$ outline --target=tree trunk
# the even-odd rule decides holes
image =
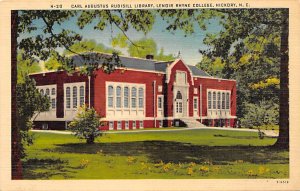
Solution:
[[[283,12],[282,32],[281,35],[281,53],[280,74],[280,105],[279,118],[280,116],[279,123],[279,136],[277,141],[274,146],[278,148],[289,149],[289,89],[288,85],[289,79],[288,62],[289,64],[288,47],[288,38],[289,32],[288,28],[289,24],[288,18],[289,20],[289,13],[288,9],[284,9]]]
[[[11,141],[12,139],[11,146],[11,151],[12,173],[12,179],[16,180],[17,179],[22,179],[22,173],[21,154],[21,150],[20,146],[21,142],[20,131],[19,127],[17,125],[17,116],[16,95],[17,73],[17,23],[18,15],[17,11],[12,11],[11,14],[11,97],[11,117]]]
[[[87,140],[86,141],[87,144],[93,144],[94,142],[95,137],[93,136],[89,136]]]

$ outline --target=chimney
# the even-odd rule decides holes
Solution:
[[[153,60],[154,59],[154,55],[150,54],[148,54],[147,56],[146,54],[146,59]]]

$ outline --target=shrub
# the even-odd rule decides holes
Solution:
[[[101,123],[100,122],[100,117],[97,113],[94,108],[89,108],[85,105],[81,107],[80,107],[77,114],[75,118],[69,125],[69,130],[70,130],[75,133],[74,135],[79,138],[81,139],[85,139],[87,144],[93,144],[96,137],[101,136],[102,134],[99,128]]]

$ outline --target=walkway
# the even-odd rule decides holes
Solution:
[[[123,131],[125,130],[115,131],[103,131],[103,133],[108,134],[116,134],[120,133],[124,134],[129,133],[135,133],[154,132],[162,132],[181,131],[191,130],[200,129],[210,129],[214,130],[216,129],[220,130],[233,131],[239,131],[254,132],[258,132],[258,130],[256,129],[249,129],[235,128],[231,128],[213,127],[199,127],[195,128],[187,128],[169,129],[164,129],[152,130],[154,129],[149,130],[145,129],[141,130],[129,130]],[[72,132],[68,131],[50,130],[30,130],[33,132],[53,133],[60,134],[72,134]],[[279,133],[271,130],[262,130],[263,133],[268,137],[277,137]]]

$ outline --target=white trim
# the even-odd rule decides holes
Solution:
[[[194,117],[198,117],[199,115],[199,100],[198,96],[193,96],[193,115]],[[197,107],[195,109],[194,107],[195,101],[194,103],[195,98],[197,100],[196,103]]]
[[[232,97],[231,92],[230,90],[211,89],[210,89],[207,89],[207,93],[206,91],[207,96],[207,100],[206,104],[207,108],[207,115],[209,119],[218,119],[222,118],[226,119],[231,116],[231,95]],[[211,92],[211,109],[208,108],[208,93]],[[229,93],[229,107],[227,110],[226,107],[226,93]],[[222,93],[224,93],[225,101],[225,109],[222,109]],[[213,106],[214,104],[213,93],[216,93],[216,107],[215,110]],[[218,109],[218,93],[220,93],[220,109]]]
[[[193,73],[192,72],[190,69],[185,63],[182,59],[177,59],[173,62],[172,63],[172,64],[167,67],[166,72],[166,83],[169,83],[170,81],[171,72],[173,67],[180,61],[182,61],[182,62],[184,65],[188,70],[191,76],[192,85],[194,85]],[[187,79],[187,76],[186,77]]]
[[[157,105],[156,103],[157,107],[157,117],[165,116],[164,115],[164,95],[157,95]],[[159,108],[159,100],[158,102],[159,98],[161,98],[161,108]],[[161,115],[158,115],[159,114]]]
[[[238,80],[230,79],[226,79],[214,77],[202,76],[193,76],[197,78],[211,79],[217,80],[228,81],[232,81],[236,82]]]

